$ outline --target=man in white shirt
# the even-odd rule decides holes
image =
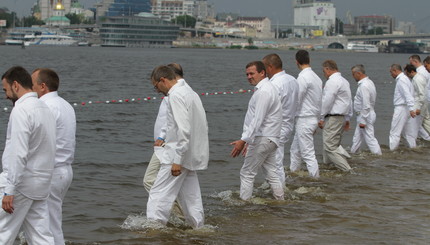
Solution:
[[[423,122],[423,116],[422,116],[427,109],[427,79],[422,74],[417,72],[416,68],[411,64],[407,64],[404,68],[405,75],[411,79],[414,90],[414,95],[413,93],[414,101],[414,107],[416,116],[413,121],[415,121],[415,125],[406,129],[409,134],[413,135],[416,140],[418,136],[426,140],[430,140],[430,136],[427,133],[422,126]]]
[[[412,84],[409,79],[402,71],[401,66],[397,64],[393,64],[390,68],[390,73],[392,77],[396,79],[396,84],[393,101],[394,105],[394,112],[392,120],[391,125],[389,140],[389,146],[392,151],[398,148],[400,141],[401,134],[406,139],[407,143],[410,148],[416,148],[416,141],[414,135],[407,131],[406,129],[410,127],[415,128],[416,126],[415,122],[413,119],[416,115],[414,107],[414,89]]]
[[[154,152],[151,158],[145,173],[143,180],[143,184],[148,194],[155,181],[160,168],[160,160],[164,150],[163,146],[165,141],[167,126],[167,115],[168,101],[168,96],[165,96],[162,100],[156,120],[154,127]],[[186,84],[185,80],[183,78],[183,69],[178,63],[172,63],[166,66],[170,67],[175,73],[177,81],[182,81]],[[182,211],[178,202],[176,200],[173,208],[173,212],[181,216],[183,215]]]
[[[282,116],[281,103],[279,95],[277,90],[271,82],[266,77],[265,65],[259,61],[250,62],[246,67],[246,75],[250,84],[254,86],[256,90],[250,100],[245,118],[242,135],[241,139],[231,143],[234,147],[231,152],[231,157],[237,157],[244,149],[245,160],[240,172],[241,183],[240,190],[240,198],[244,200],[250,199],[252,195],[255,176],[260,168],[264,169],[266,179],[270,185],[273,192],[273,196],[278,200],[284,200],[284,195],[283,186],[277,173],[276,156],[276,150],[278,146],[280,137]]]
[[[36,93],[32,91],[32,80],[30,75],[23,67],[11,67],[2,77],[2,84],[7,98],[14,102],[14,107],[11,111],[7,131],[5,147],[2,159],[3,171],[0,175],[0,188],[2,203],[2,209],[0,213],[0,244],[5,245],[13,244],[21,227],[24,231],[29,244],[54,244],[54,238],[49,226],[49,217],[47,199],[50,193],[51,178],[54,169],[56,140],[55,129],[55,119],[46,104],[39,100]]]
[[[315,154],[313,136],[318,126],[318,118],[320,114],[322,98],[322,81],[311,68],[309,54],[306,50],[299,50],[296,54],[296,64],[301,71],[298,76],[297,81],[299,85],[298,106],[295,121],[295,133],[290,152],[290,169],[292,172],[297,171],[300,167],[302,160],[305,162],[310,176],[315,178],[319,178],[319,169]]]
[[[194,228],[201,228],[204,224],[204,213],[199,183],[196,171],[207,169],[209,157],[209,151],[208,128],[205,111],[199,96],[183,81],[178,81],[174,72],[169,66],[159,66],[153,70],[151,77],[152,83],[156,89],[164,94],[169,96],[169,102],[167,112],[167,126],[164,150],[160,160],[161,166],[154,184],[150,190],[147,208],[147,218],[150,220],[156,220],[163,224],[167,223],[173,203],[177,198],[184,211],[186,221]]]
[[[364,139],[369,149],[373,154],[380,155],[382,154],[380,146],[377,140],[374,135],[374,125],[376,118],[376,114],[374,109],[377,95],[375,86],[373,82],[366,74],[365,69],[363,65],[359,64],[354,66],[351,69],[353,78],[358,82],[358,86],[354,100],[354,109],[357,116],[357,124],[355,132],[353,138],[353,143],[351,149],[351,153],[356,153],[359,149]]]
[[[424,66],[426,71],[429,73],[430,73],[430,56],[427,56],[423,61],[423,66]],[[427,86],[427,102],[430,103],[430,81],[429,79]]]
[[[428,109],[428,103],[427,98],[421,108],[419,117],[422,117],[421,124],[419,127],[419,131],[418,136],[423,139],[429,141],[430,139],[430,115]],[[421,61],[421,60],[420,56],[415,54],[409,57],[410,64],[414,66],[416,68],[416,72],[424,76],[426,82],[425,91],[427,97],[427,92],[429,84],[430,78],[430,74],[426,69]]]
[[[56,123],[56,143],[55,166],[51,183],[51,192],[48,199],[48,205],[50,221],[50,228],[54,236],[55,244],[59,245],[65,243],[62,228],[62,207],[63,201],[72,181],[73,177],[72,162],[73,164],[76,143],[75,139],[76,131],[76,118],[74,109],[68,102],[58,95],[58,90],[60,82],[59,78],[56,72],[50,69],[44,68],[39,68],[32,72],[33,91],[37,93],[39,98],[46,104],[54,116]]]
[[[352,115],[352,100],[349,82],[344,78],[342,76],[338,69],[336,62],[332,60],[327,60],[322,63],[324,76],[328,79],[323,89],[321,116],[318,124],[321,129],[323,129],[323,146],[324,150],[323,155],[323,159],[324,163],[332,162],[338,169],[345,171],[350,171],[351,168],[346,159],[350,157],[346,150],[341,145],[341,140],[344,130],[349,130],[349,122]]]
[[[269,54],[264,57],[262,61],[265,66],[267,74],[271,83],[276,87],[281,98],[282,110],[283,115],[282,120],[280,139],[276,155],[277,167],[277,172],[283,185],[285,185],[284,154],[285,149],[284,145],[291,139],[294,127],[294,123],[297,107],[299,88],[297,81],[293,76],[287,74],[283,69],[283,64],[281,58],[276,54]]]

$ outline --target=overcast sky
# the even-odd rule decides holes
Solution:
[[[335,3],[337,10],[337,17],[347,22],[346,11],[351,11],[352,16],[367,15],[390,15],[395,17],[396,21],[411,21],[415,23],[418,31],[422,30],[430,32],[430,0],[331,0]],[[244,16],[268,16],[272,21],[272,23],[288,24],[292,24],[293,20],[292,0],[208,0],[215,5],[217,12],[234,12],[239,13]],[[0,7],[6,7],[17,12],[21,16],[30,14],[30,9],[37,0],[0,0]],[[102,0],[79,0],[86,7],[92,7],[93,4]]]

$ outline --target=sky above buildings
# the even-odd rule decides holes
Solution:
[[[410,21],[415,23],[417,27],[417,31],[421,31],[430,32],[430,0],[408,0],[410,1],[401,0],[331,0],[335,3],[337,10],[337,17],[347,23],[346,12],[350,11],[352,16],[367,15],[389,15],[394,17],[398,21]],[[292,0],[208,0],[215,5],[217,12],[234,12],[244,16],[266,16],[270,18],[273,24],[293,24],[293,19]],[[0,0],[0,7],[5,7],[17,12],[19,16],[25,16],[30,14],[30,9],[37,0]],[[87,8],[92,7],[94,3],[102,0],[79,0]]]

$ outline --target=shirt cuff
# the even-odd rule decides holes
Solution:
[[[174,158],[173,164],[174,163],[180,165],[182,165],[182,159],[183,157],[179,155],[176,154]]]
[[[4,192],[8,195],[15,195],[15,186],[14,186],[9,185],[5,187],[5,191]]]

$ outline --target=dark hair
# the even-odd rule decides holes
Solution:
[[[180,76],[181,78],[185,75],[183,75],[183,70],[181,65],[177,63],[171,63],[167,65],[169,67],[174,71],[176,75]]]
[[[273,53],[273,54],[266,55],[263,59],[263,62],[273,66],[275,68],[282,69],[283,64],[281,59],[278,54]]]
[[[309,65],[310,63],[310,61],[309,52],[305,50],[299,50],[298,52],[297,50],[296,56],[295,54],[296,60],[300,65]]]
[[[429,64],[430,64],[430,56],[427,56],[423,61],[424,63]]]
[[[152,72],[151,76],[151,80],[158,82],[163,77],[169,80],[174,80],[176,76],[174,71],[168,66],[163,65],[156,67]]]
[[[417,60],[415,61],[421,62],[421,59],[419,55],[413,54],[415,55],[412,55],[408,58],[410,59]]]
[[[415,72],[416,72],[416,70],[415,66],[414,66],[411,64],[407,64],[404,68],[404,69],[407,73],[411,73],[412,71]]]
[[[38,68],[33,71],[33,75],[36,72],[40,72],[38,73],[37,82],[38,84],[45,83],[49,91],[57,91],[59,87],[59,83],[60,83],[59,77],[57,73],[51,69],[47,68]]]
[[[266,73],[266,69],[264,63],[260,61],[253,61],[249,63],[246,66],[246,68],[248,68],[252,66],[255,66],[258,73],[259,72],[264,71],[265,75]]]
[[[28,89],[32,89],[33,83],[32,85],[32,80],[31,76],[23,67],[19,66],[14,66],[7,70],[2,76],[2,80],[4,79],[6,80],[8,84],[12,85],[14,81],[17,81],[23,88]]]
[[[331,70],[335,70],[338,71],[338,67],[335,61],[333,60],[327,60],[323,62],[322,66],[325,68],[327,68]]]
[[[392,70],[402,71],[402,67],[398,64],[392,64],[390,68]]]

